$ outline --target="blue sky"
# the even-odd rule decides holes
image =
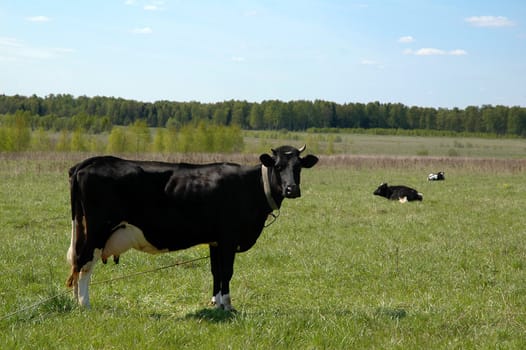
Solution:
[[[153,102],[159,100],[217,102],[234,99],[255,102],[272,99],[285,101],[322,99],[339,103],[398,102],[411,106],[451,108],[485,104],[515,106],[526,106],[526,0],[419,0],[281,1],[116,0],[66,1],[0,0],[0,94],[45,95],[66,93],[76,96],[113,96]]]

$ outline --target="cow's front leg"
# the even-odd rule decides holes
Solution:
[[[221,277],[220,279],[221,274],[220,270],[219,253],[217,245],[209,245],[210,255],[211,271],[213,278],[213,291],[211,300],[211,304],[217,307],[221,307],[222,304],[221,299]]]
[[[221,308],[227,311],[231,311],[234,310],[231,301],[229,286],[230,281],[233,275],[233,267],[235,255],[235,251],[224,246],[214,247],[210,246],[211,269],[213,276],[213,291],[212,302],[217,308]]]
[[[221,255],[221,299],[222,305],[224,310],[229,311],[235,311],[231,303],[231,300],[229,287],[230,281],[233,275],[233,269],[235,257],[235,253],[234,249],[228,249],[223,251]]]

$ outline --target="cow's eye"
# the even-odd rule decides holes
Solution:
[[[277,164],[276,166],[275,164],[275,168],[277,171],[281,171],[283,169],[282,165]]]

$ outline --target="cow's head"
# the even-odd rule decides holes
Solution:
[[[273,192],[277,192],[286,198],[295,198],[300,197],[300,173],[302,168],[311,168],[318,162],[318,158],[313,155],[308,155],[302,158],[300,154],[306,149],[305,145],[299,149],[289,146],[282,146],[272,150],[272,155],[266,154],[261,154],[260,159],[261,163],[270,170],[271,174],[270,181]]]
[[[376,195],[388,198],[390,195],[390,190],[387,183],[383,183],[372,193],[375,195]]]

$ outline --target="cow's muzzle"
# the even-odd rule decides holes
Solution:
[[[296,185],[288,185],[290,186],[286,186],[284,190],[284,196],[287,198],[297,198],[301,196],[300,187]]]

